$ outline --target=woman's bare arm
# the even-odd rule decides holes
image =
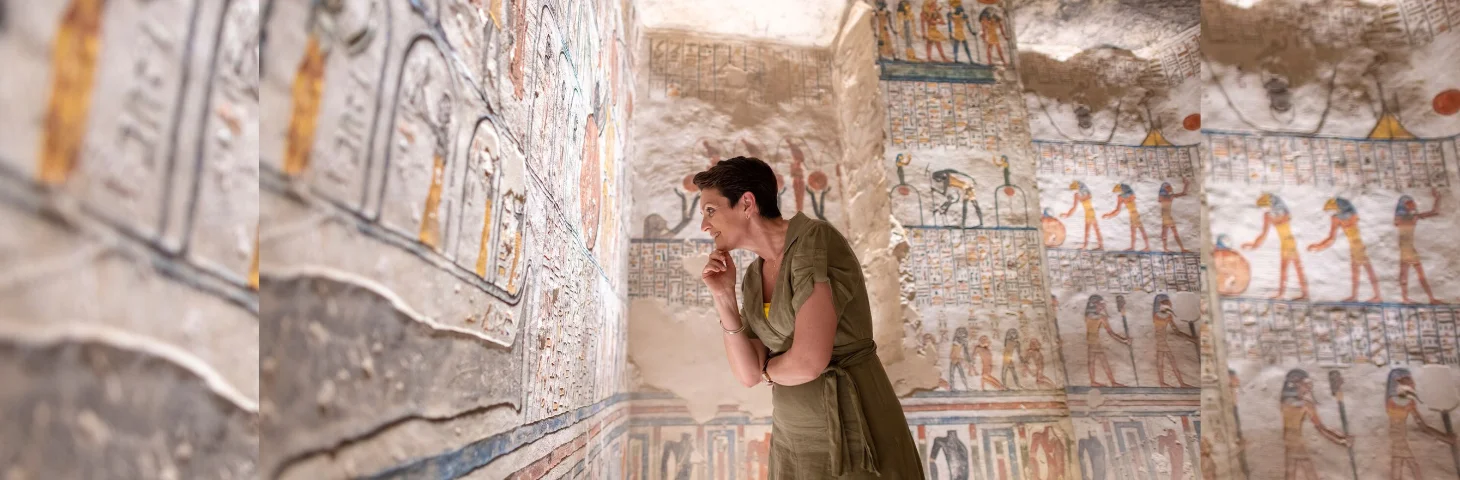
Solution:
[[[723,343],[732,372],[740,383],[747,387],[752,387],[761,382],[761,370],[767,351],[761,340],[748,338],[745,329],[739,333],[723,335]],[[714,299],[722,328],[732,331],[745,327],[738,309],[738,303],[734,293],[726,295],[715,295]]]
[[[817,281],[814,285],[811,295],[796,314],[793,345],[786,353],[771,359],[767,372],[774,383],[782,385],[797,385],[807,383],[819,377],[829,364],[838,321],[833,302],[833,294],[829,283]]]
[[[758,340],[750,339],[739,311],[734,278],[736,271],[733,259],[725,250],[717,250],[712,253],[703,271],[702,276],[710,290],[716,307],[720,327],[726,331],[739,331],[733,334],[723,333],[723,342],[732,372],[740,383],[747,387],[752,387],[761,381],[761,367],[767,354],[766,347]]]

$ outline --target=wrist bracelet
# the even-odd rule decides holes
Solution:
[[[762,374],[762,378],[767,386],[775,385],[768,373],[768,364],[770,359],[768,355],[765,362],[763,365]]]
[[[724,328],[722,323],[722,329],[725,335],[732,335],[737,334],[743,331],[747,328],[748,324],[742,321],[742,326],[736,330],[732,330],[724,329]]]

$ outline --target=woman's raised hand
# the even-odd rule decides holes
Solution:
[[[711,255],[702,272],[702,278],[714,296],[733,296],[734,292],[736,268],[733,259],[726,250],[715,250]]]

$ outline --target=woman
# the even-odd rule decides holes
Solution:
[[[747,388],[761,382],[773,386],[773,422],[770,457],[770,477],[793,479],[843,478],[922,479],[925,475],[898,399],[876,354],[871,325],[870,305],[859,263],[846,239],[829,224],[797,214],[789,220],[782,219],[775,190],[775,174],[769,165],[755,158],[737,157],[718,163],[692,179],[704,196],[702,230],[711,235],[715,248],[701,275],[715,301],[731,371]],[[737,301],[731,249],[745,249],[760,257],[746,268],[742,289],[743,307]]]

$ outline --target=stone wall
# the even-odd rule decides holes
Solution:
[[[691,175],[722,159],[745,154],[769,161],[781,177],[784,210],[829,220],[850,239],[868,275],[876,340],[929,471],[941,478],[1274,478],[1311,471],[1321,478],[1443,477],[1460,471],[1452,414],[1460,402],[1460,282],[1451,255],[1460,159],[1460,0],[1207,0],[1194,27],[1190,4],[1156,4],[1174,13],[1115,36],[1030,23],[1037,48],[1017,49],[1009,3],[991,0],[800,5],[806,18],[835,18],[836,28],[798,30],[783,18],[752,39],[712,8],[675,19],[669,3],[650,3],[662,27],[714,20],[705,30],[641,29],[634,1],[408,0],[68,0],[7,3],[0,21],[0,103],[0,376],[4,437],[32,440],[0,448],[5,477],[270,478],[764,478],[770,431],[769,390],[740,387],[730,375],[700,271],[709,251]],[[1114,23],[1146,4],[1034,0],[1022,13]]]
[[[0,90],[0,250],[0,385],[0,433],[9,440],[0,446],[0,473],[13,478],[257,478],[264,473],[258,461],[261,386],[258,377],[260,330],[257,285],[258,171],[257,167],[259,0],[69,1],[6,3],[0,34],[0,58],[7,64]]]
[[[1201,326],[1209,322],[1201,244],[1200,111],[1195,42],[1198,26],[1140,52],[1110,47],[1092,48],[1062,60],[1029,51],[1021,55],[1026,103],[1031,113],[1043,208],[1041,221],[1052,298],[1056,305],[1072,420],[1077,436],[1075,458],[1083,478],[1197,478],[1201,472],[1197,441],[1202,430],[1199,339],[1206,338]]]
[[[975,478],[1068,478],[1073,468],[1074,438],[1065,391],[1067,376],[1061,362],[1060,333],[1049,296],[1040,241],[1040,200],[1028,111],[1020,95],[1020,62],[1007,1],[891,2],[877,7],[871,20],[877,51],[881,93],[886,108],[883,162],[892,214],[908,247],[902,265],[905,314],[902,323],[908,357],[926,360],[935,374],[902,401],[915,437],[928,461],[927,471],[962,478],[958,472],[974,471]]]
[[[635,126],[634,199],[629,257],[629,355],[636,382],[627,471],[642,478],[710,478],[732,472],[742,476],[763,467],[770,429],[770,390],[742,387],[729,372],[712,300],[699,274],[713,246],[702,226],[700,194],[690,177],[721,160],[743,155],[766,160],[779,175],[781,208],[786,219],[800,212],[846,229],[845,186],[841,179],[842,139],[833,87],[832,51],[826,47],[789,45],[656,28],[644,34],[639,67],[642,72]],[[753,257],[737,251],[737,280]]]
[[[1247,9],[1214,1],[1203,7],[1204,145],[1218,303],[1218,332],[1235,402],[1224,405],[1240,424],[1237,457],[1216,473],[1272,479],[1294,470],[1327,478],[1393,478],[1454,476],[1459,468],[1450,416],[1456,405],[1460,353],[1456,331],[1460,285],[1450,236],[1458,223],[1456,209],[1460,91],[1460,1],[1348,2],[1264,1]]]
[[[488,478],[614,477],[626,429],[625,368],[628,223],[627,141],[634,99],[636,40],[634,13],[619,2],[492,2],[359,0],[338,3],[272,2],[265,16],[262,110],[271,118],[261,133],[261,165],[262,328],[258,374],[262,387],[262,471],[287,478],[358,476],[451,478],[466,475]]]

